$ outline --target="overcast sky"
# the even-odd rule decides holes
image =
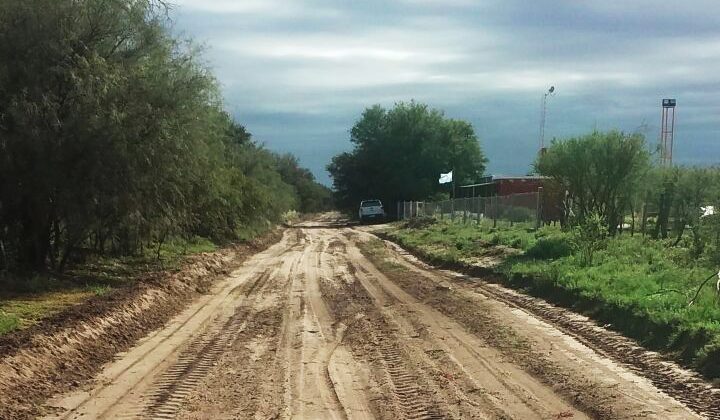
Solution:
[[[716,164],[720,155],[720,2],[716,0],[688,0],[674,3],[654,0],[620,0],[588,1],[566,0],[354,0],[174,0],[174,30],[206,46],[205,59],[222,84],[226,107],[232,115],[271,150],[292,152],[326,185],[331,182],[324,168],[334,154],[350,149],[349,130],[364,108],[378,103],[385,106],[414,99],[445,110],[447,116],[471,121],[490,161],[487,172],[510,175],[527,173],[538,147],[541,94],[554,84],[557,95],[549,99],[546,138],[573,136],[596,129],[642,130],[653,145],[657,143],[660,121],[660,102],[663,97],[677,98],[675,162],[693,164]]]

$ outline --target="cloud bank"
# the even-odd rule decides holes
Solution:
[[[308,0],[178,0],[173,11],[174,30],[208,46],[205,57],[222,84],[227,107],[238,120],[271,149],[295,153],[322,182],[330,183],[324,168],[334,154],[350,149],[348,130],[365,107],[379,103],[390,107],[394,102],[415,99],[446,110],[448,116],[471,121],[490,160],[490,173],[521,174],[527,172],[538,148],[540,98],[550,85],[557,86],[557,95],[549,100],[546,138],[574,136],[595,129],[643,130],[650,144],[657,143],[662,97],[678,98],[675,159],[678,163],[713,164],[720,158],[720,24],[720,2],[691,0],[680,5],[646,0],[589,2],[566,0],[492,0],[480,1],[462,0],[330,1]]]

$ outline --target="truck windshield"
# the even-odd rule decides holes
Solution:
[[[365,201],[361,203],[361,206],[364,207],[370,207],[381,206],[381,202],[378,200],[368,200],[370,201]]]

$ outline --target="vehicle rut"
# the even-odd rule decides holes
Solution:
[[[181,352],[176,363],[166,370],[148,393],[146,398],[148,402],[145,414],[149,418],[168,419],[174,418],[182,403],[193,391],[213,366],[214,361],[218,359],[237,338],[238,333],[242,331],[249,313],[241,306],[236,309],[234,315],[221,326],[207,331],[188,345],[186,349]],[[271,273],[267,270],[255,278],[244,295],[245,299],[250,298],[253,292],[263,287],[270,277]]]
[[[363,239],[350,228],[337,228],[335,218],[326,229],[321,219],[286,231],[280,243],[252,258],[182,316],[107,367],[96,388],[83,394],[60,397],[56,407],[69,407],[60,417],[88,418],[117,417],[171,419],[244,418],[422,419],[467,418],[588,418],[588,412],[572,398],[572,392],[595,392],[584,400],[597,405],[620,404],[628,399],[621,393],[637,387],[629,373],[617,376],[618,387],[588,388],[584,378],[613,361],[590,361],[582,368],[573,367],[571,360],[547,368],[567,370],[570,381],[559,387],[543,382],[486,336],[463,323],[454,313],[435,306],[456,301],[438,299],[454,292],[431,283],[423,285],[418,277],[401,280],[403,266],[368,258],[360,246]],[[622,413],[621,418],[695,418],[694,414],[676,401],[647,386],[634,392],[635,406],[607,413]],[[515,328],[505,303],[508,297],[487,293],[487,299],[496,302],[501,330]],[[565,332],[557,330],[541,332],[546,340],[554,340]],[[467,312],[471,318],[486,307],[469,303]],[[428,276],[447,275],[417,266]],[[421,286],[431,293],[425,297],[412,289]],[[508,351],[527,351],[510,345]]]

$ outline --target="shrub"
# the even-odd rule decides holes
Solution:
[[[538,238],[536,242],[527,250],[526,255],[533,258],[540,259],[556,259],[571,255],[573,250],[570,239],[567,235],[554,235],[552,236],[545,236]]]
[[[10,331],[17,329],[19,326],[19,320],[17,316],[13,314],[7,314],[0,310],[0,335]]]
[[[593,213],[584,220],[579,225],[574,228],[573,232],[572,241],[574,248],[578,253],[582,265],[587,266],[591,266],[593,262],[593,258],[596,252],[606,248],[608,233],[603,219],[598,213]]]

